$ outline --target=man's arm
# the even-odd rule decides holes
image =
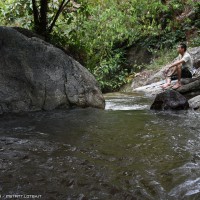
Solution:
[[[185,62],[182,58],[181,60],[177,61],[170,65],[166,71],[167,72],[173,67],[174,67],[181,64]]]
[[[168,67],[168,70],[175,66],[176,66],[185,62],[184,60],[180,60],[178,61],[177,61],[172,64]]]

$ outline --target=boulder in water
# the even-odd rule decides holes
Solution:
[[[173,90],[167,90],[167,91],[157,94],[157,95],[150,109],[153,110],[184,110],[189,108],[189,104],[186,98],[178,92]]]
[[[28,37],[21,33],[15,29],[8,27],[0,27],[0,113],[9,112],[31,111],[40,110],[51,110],[57,108],[68,108],[72,106],[83,107],[88,107],[105,108],[105,102],[97,82],[87,69],[82,66],[76,61],[67,55],[60,49],[36,37]]]

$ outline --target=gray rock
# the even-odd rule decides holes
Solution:
[[[129,67],[134,67],[134,65],[138,65],[149,64],[151,61],[153,57],[153,54],[146,48],[142,47],[138,44],[135,44],[126,49],[126,62]]]
[[[191,99],[189,99],[188,103],[189,101],[189,107],[195,110],[198,110],[196,109],[200,110],[200,95],[199,95]]]
[[[136,92],[142,92],[147,96],[151,97],[155,97],[158,94],[164,91],[161,86],[166,83],[165,82],[163,79],[162,81],[160,81],[147,85],[139,87],[133,90]],[[176,81],[172,81],[171,84],[174,85]]]
[[[105,106],[105,102],[103,96],[95,79],[84,67],[67,55],[61,50],[48,43],[38,38],[34,37],[29,38],[12,28],[4,27],[0,27],[0,113],[7,112],[32,111],[39,110],[51,110],[57,108],[68,108],[72,106],[104,108]]]
[[[154,77],[155,71],[151,70],[147,70],[145,71],[144,71],[140,73],[134,78],[132,82],[131,87],[133,89],[146,85],[149,85],[147,84],[147,80],[149,80],[153,75]],[[161,80],[160,77],[157,81],[153,81],[156,82],[158,81]]]
[[[178,92],[173,90],[167,90],[167,91],[160,93],[157,95],[150,109],[153,110],[185,110],[189,108],[189,104],[186,98]]]
[[[191,79],[189,83],[181,86],[181,87],[176,90],[185,96],[187,96],[191,98],[195,96],[200,95],[200,77],[198,78]]]
[[[137,92],[142,92],[147,96],[151,97],[156,95],[164,91],[163,90],[161,87],[165,82],[166,81],[161,81],[157,82],[147,85],[139,87],[133,90]]]
[[[200,47],[195,47],[188,50],[188,51],[191,55],[192,56],[195,68],[200,68]]]

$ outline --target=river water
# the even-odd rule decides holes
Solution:
[[[161,112],[150,111],[149,107],[152,101],[140,94],[127,94],[117,93],[106,95],[106,110],[89,109],[74,109],[67,111],[39,112],[34,113],[11,115],[5,115],[0,118],[0,199],[8,199],[5,195],[41,195],[41,199],[56,200],[73,199],[84,200],[88,199],[117,200],[181,200],[200,200],[200,114],[193,111]]]

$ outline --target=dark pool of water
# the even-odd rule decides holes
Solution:
[[[42,199],[100,199],[127,200],[131,199],[152,200],[179,200],[183,199],[200,200],[200,114],[190,111],[168,112],[155,112],[149,110],[150,100],[138,94],[110,94],[106,96],[107,102],[106,110],[89,109],[77,109],[66,111],[43,112],[14,115],[5,115],[0,118],[0,194],[4,200],[7,194],[27,194],[42,195]]]

